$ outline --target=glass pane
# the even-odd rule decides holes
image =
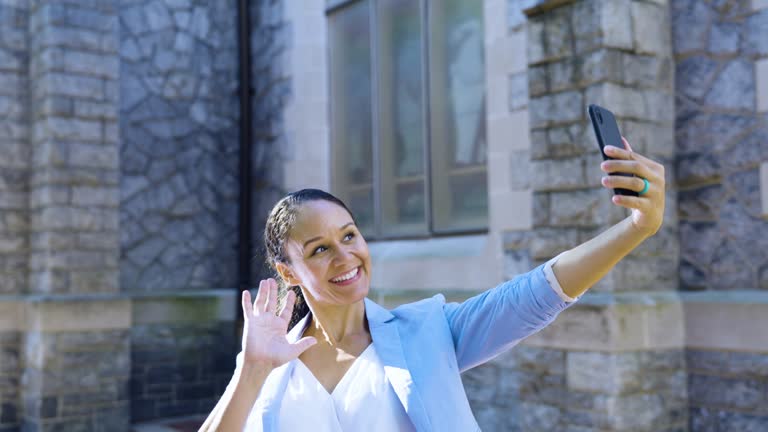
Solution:
[[[427,230],[425,193],[424,132],[422,65],[422,25],[419,2],[411,0],[392,0],[378,3],[377,71],[378,75],[379,127],[380,146],[378,160],[381,170],[381,210],[382,234],[389,235],[426,234]]]
[[[334,13],[329,20],[329,29],[331,60],[331,112],[332,117],[333,189],[336,194],[349,205],[356,217],[360,228],[366,234],[372,233],[374,221],[373,212],[372,119],[370,29],[369,21],[370,9],[368,1],[361,1]]]
[[[488,223],[485,116],[484,49],[483,42],[482,1],[445,0],[431,3],[430,78],[431,146],[433,224],[435,231],[449,231],[487,228]]]

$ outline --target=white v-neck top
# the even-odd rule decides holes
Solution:
[[[315,432],[329,432],[356,431],[377,432],[416,431],[413,426],[386,375],[381,361],[377,354],[373,344],[370,344],[353,363],[330,395],[300,359],[292,360],[290,376],[280,409],[279,420],[280,431],[290,431],[311,430]]]

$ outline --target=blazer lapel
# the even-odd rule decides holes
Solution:
[[[433,430],[421,399],[413,382],[412,376],[407,366],[399,333],[394,315],[374,302],[365,298],[366,314],[374,346],[383,364],[384,370],[406,412],[417,430],[424,432]]]

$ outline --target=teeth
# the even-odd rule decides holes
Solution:
[[[358,271],[358,268],[356,268],[343,275],[338,277],[331,280],[333,282],[342,282],[346,280],[348,280],[356,276]]]

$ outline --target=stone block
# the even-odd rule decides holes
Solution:
[[[761,381],[745,379],[736,379],[705,375],[691,374],[689,378],[689,396],[691,403],[696,405],[728,407],[745,410],[756,409],[763,401],[763,394],[765,390],[765,384]]]
[[[626,24],[632,22],[632,13],[631,2],[628,0],[616,0],[612,1],[601,2],[601,9],[600,13],[601,27],[603,35],[603,45],[607,47],[626,49],[633,49],[633,41],[632,26]]]
[[[532,259],[542,260],[546,260],[551,258],[568,249],[570,249],[578,245],[580,240],[580,235],[579,231],[574,229],[552,228],[547,228],[536,229],[535,235],[531,240],[530,251]]]
[[[587,190],[561,191],[553,191],[550,195],[550,221],[553,227],[582,227],[605,226],[616,223],[626,217],[623,210],[610,202],[610,194],[602,190],[591,189]]]
[[[527,29],[527,57],[529,65],[534,65],[543,62],[547,57],[545,50],[545,33],[544,22],[538,19],[528,20]]]
[[[549,82],[548,74],[549,64],[541,64],[539,65],[534,65],[529,67],[527,71],[528,75],[528,93],[530,97],[537,97],[542,96],[549,91],[549,87],[548,80]]]
[[[613,83],[602,83],[588,87],[585,93],[585,106],[589,104],[597,104],[608,108],[614,113],[617,118],[623,117],[641,120],[649,118],[644,99],[644,92],[634,88],[617,85]]]
[[[118,165],[118,150],[117,146],[107,145],[76,144],[74,143],[69,145],[69,161],[72,166],[87,168],[98,168],[115,169]]]
[[[758,112],[768,112],[768,57],[767,59],[763,59],[755,61],[756,93],[756,107]]]
[[[547,14],[544,21],[544,46],[546,59],[550,61],[572,56],[573,52],[569,37],[571,33],[571,25],[568,10],[556,9]]]
[[[765,43],[765,40],[768,40],[768,9],[762,9],[747,18],[742,28],[742,35],[744,42],[742,49],[746,54],[750,54],[762,56],[768,55],[768,47]]]
[[[672,35],[674,51],[677,55],[686,54],[694,51],[705,50],[707,46],[708,29],[710,28],[710,24],[714,19],[716,13],[710,4],[706,2],[689,0],[685,1],[671,1]]]
[[[92,206],[115,207],[119,206],[119,194],[117,188],[113,187],[89,187],[81,186],[72,188],[71,203],[76,206]]]
[[[669,26],[669,21],[667,12],[668,6],[634,1],[631,5],[632,24],[634,36],[634,46],[636,52],[663,55],[667,55],[671,53],[671,44]]]
[[[514,111],[525,107],[528,102],[528,89],[527,72],[521,72],[509,76],[509,82],[508,86],[509,92],[509,110]]]
[[[712,84],[710,89],[706,96],[705,101],[709,106],[730,109],[736,109],[753,110],[755,106],[755,81],[754,70],[751,62],[741,59],[737,59],[728,63],[721,71],[718,76]]]
[[[718,63],[706,56],[693,56],[679,62],[676,67],[676,89],[686,96],[694,99],[701,100],[710,88],[712,81],[716,74],[718,69]]]
[[[578,158],[560,159],[550,159],[536,160],[531,162],[531,186],[535,192],[545,191],[572,190],[583,188],[587,186],[586,179],[584,173],[584,159]]]
[[[575,91],[567,91],[530,99],[529,104],[530,119],[532,128],[538,128],[576,122],[583,119],[583,98],[581,92]]]
[[[50,72],[41,76],[41,79],[34,84],[32,89],[33,95],[40,99],[50,95],[56,95],[99,100],[104,100],[106,96],[103,80],[101,78],[57,72]]]
[[[617,83],[621,83],[625,74],[633,72],[626,70],[622,60],[626,57],[632,57],[628,55],[623,55],[620,51],[613,49],[599,49],[583,55],[577,64],[578,68],[578,77],[580,86],[587,86],[604,81],[609,81]]]
[[[761,214],[764,218],[768,217],[768,162],[763,162],[760,166],[760,193],[762,205],[761,208]]]
[[[709,52],[710,52],[716,55],[733,55],[738,53],[740,42],[740,27],[737,23],[725,22],[718,22],[713,24],[709,38]]]

